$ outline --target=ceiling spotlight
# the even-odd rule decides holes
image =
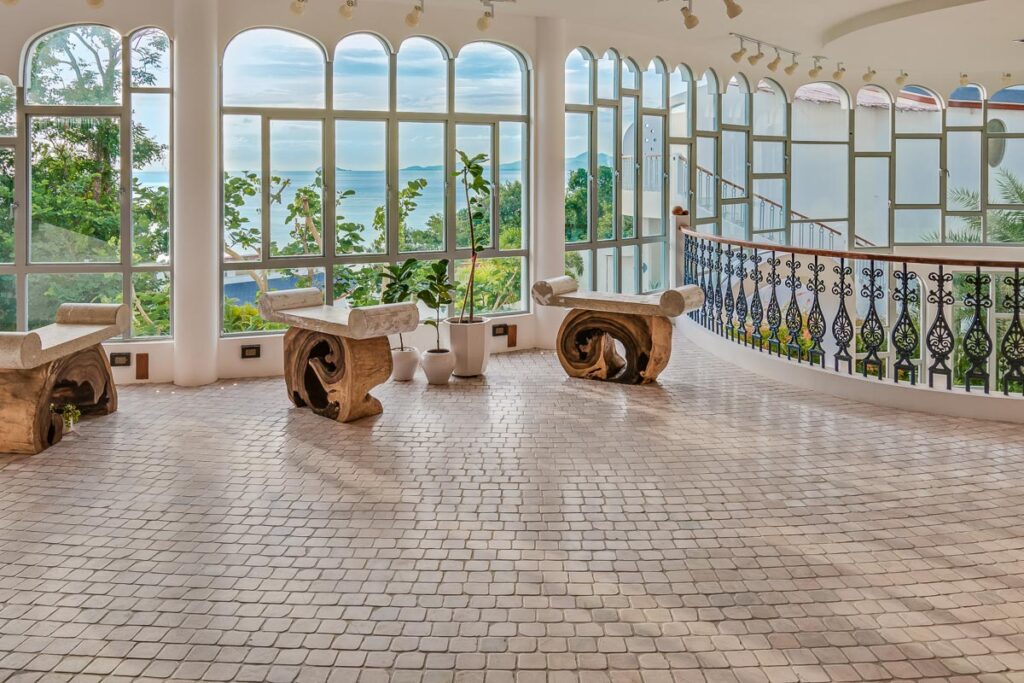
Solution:
[[[90,7],[96,9],[100,8],[104,5],[104,0],[86,0],[86,4]]]
[[[812,78],[817,78],[821,74],[823,69],[820,64],[820,57],[813,57],[814,64],[813,68],[808,71],[808,76]]]
[[[1004,85],[1010,85],[1013,80],[1013,76],[1011,72],[1007,72],[1002,74],[1001,79]]]
[[[867,71],[863,74],[862,79],[866,83],[871,83],[874,79],[878,72],[874,68],[869,67]]]
[[[681,9],[681,13],[684,18],[684,26],[688,29],[692,29],[698,26],[700,22],[699,18],[693,13],[692,6],[692,0],[687,0],[687,5]]]
[[[841,80],[845,75],[847,70],[843,63],[839,62],[837,66],[837,69],[833,72],[832,76],[834,80]]]
[[[307,6],[308,0],[293,0],[290,6],[291,12],[297,15],[302,15],[305,11]]]
[[[422,18],[424,11],[424,4],[425,0],[420,0],[415,7],[406,15],[405,20],[406,25],[411,28],[418,26]]]
[[[355,8],[356,8],[359,0],[346,0],[339,9],[339,14],[346,20],[353,18]]]
[[[748,52],[741,39],[741,44],[740,49],[730,55],[731,59],[736,63],[741,62]]]
[[[792,76],[796,71],[799,67],[799,63],[797,62],[794,53],[791,64],[785,67],[784,71],[787,75]]]
[[[735,19],[737,17],[743,12],[743,8],[734,0],[724,0],[727,12],[727,16],[731,19]]]
[[[758,44],[758,52],[748,58],[748,61],[751,66],[755,66],[764,59],[765,55],[762,48],[760,44]]]
[[[905,71],[901,69],[900,73],[896,79],[896,83],[901,86],[905,85],[909,79],[909,75]]]
[[[959,84],[962,86],[966,86],[970,84],[970,80],[968,74],[962,72],[959,79]]]
[[[476,25],[478,30],[483,31],[487,31],[490,27],[494,17],[493,8],[485,10],[482,16],[478,20]]]
[[[780,52],[776,49],[776,56],[772,61],[767,64],[767,69],[772,72],[777,72],[782,62],[782,58]]]

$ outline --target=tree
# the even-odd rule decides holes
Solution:
[[[991,211],[988,213],[987,238],[989,242],[1024,243],[1024,211],[1017,209]],[[1007,169],[998,169],[995,182],[999,192],[1001,203],[1012,205],[1024,204],[1024,183],[1017,176]],[[982,241],[982,216],[977,214],[962,218],[965,227],[958,229],[947,229],[946,242],[978,243]],[[949,201],[958,211],[978,211],[981,206],[980,192],[965,188],[955,188],[949,191]],[[936,242],[941,241],[938,232],[934,232],[925,237],[926,241]]]

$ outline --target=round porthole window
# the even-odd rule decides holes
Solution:
[[[1006,149],[1006,138],[990,137],[988,143],[988,162],[990,167],[995,168],[1000,166],[1004,158]],[[987,132],[998,134],[1005,133],[1007,129],[1005,123],[999,119],[993,119],[988,122],[987,128]]]

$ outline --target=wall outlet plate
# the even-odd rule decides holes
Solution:
[[[132,354],[128,352],[115,352],[110,354],[109,358],[111,367],[131,367],[132,363]]]
[[[243,345],[241,348],[241,359],[246,360],[257,359],[261,358],[261,345]]]
[[[509,324],[494,324],[492,327],[492,337],[499,337],[508,336],[509,332]]]

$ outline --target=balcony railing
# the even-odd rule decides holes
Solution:
[[[913,385],[941,386],[950,391],[996,391],[1024,395],[1024,262],[909,257],[784,246],[727,239],[683,230],[685,282],[701,286],[707,298],[704,306],[689,317],[725,340],[800,363],[808,363],[827,372],[840,372]]]

